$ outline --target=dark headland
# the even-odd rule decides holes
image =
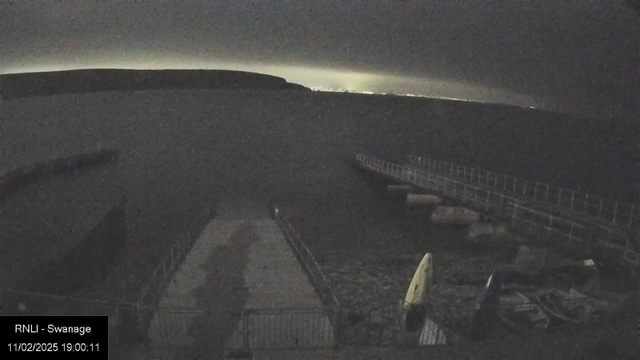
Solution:
[[[184,89],[202,90],[207,89],[234,89],[302,91],[311,91],[302,85],[287,82],[284,78],[268,75],[248,72],[221,70],[139,70],[117,69],[84,69],[80,70],[11,74],[0,75],[1,93],[5,99],[73,93],[80,93],[110,91],[130,91],[153,90]]]

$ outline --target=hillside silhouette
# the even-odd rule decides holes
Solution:
[[[81,70],[13,74],[0,75],[1,94],[5,99],[73,93],[80,93],[110,91],[130,91],[153,90],[186,89],[200,90],[209,89],[246,89],[257,90],[261,89],[293,91],[310,91],[310,89],[298,84],[290,83],[282,78],[274,76],[248,72],[220,70],[140,70],[106,69],[87,69]]]

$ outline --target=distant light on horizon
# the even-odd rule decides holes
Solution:
[[[520,94],[507,90],[445,80],[404,76],[339,69],[293,65],[249,63],[233,63],[215,62],[201,59],[182,57],[170,61],[154,59],[131,59],[117,63],[107,63],[97,60],[84,62],[82,66],[65,62],[58,64],[49,63],[42,66],[31,64],[5,69],[5,74],[29,72],[43,72],[88,69],[124,69],[147,70],[227,70],[251,72],[280,77],[292,83],[296,83],[317,91],[344,92],[374,95],[389,95],[438,99],[473,102],[505,104],[529,108],[544,107],[549,104],[541,104],[532,96]]]
[[[478,102],[474,101],[460,98],[451,97],[437,96],[430,96],[417,94],[403,93],[396,94],[396,93],[381,92],[363,91],[352,91],[344,89],[333,89],[318,87],[311,87],[310,90],[318,92],[335,92],[346,93],[361,94],[372,95],[409,97],[430,99],[445,100],[464,102]],[[535,106],[525,106],[526,108],[533,109],[539,109]]]

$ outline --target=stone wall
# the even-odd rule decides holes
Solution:
[[[25,187],[40,181],[45,181],[50,178],[90,167],[98,166],[117,160],[117,150],[99,150],[96,151],[41,161],[28,165],[18,167],[8,171],[4,170],[0,168],[0,200],[16,192]]]

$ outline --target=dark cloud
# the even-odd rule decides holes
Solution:
[[[632,106],[638,95],[640,52],[640,26],[638,16],[620,1],[557,1],[521,0],[433,1],[405,0],[340,1],[332,0],[304,1],[237,1],[72,2],[18,1],[0,3],[0,32],[3,51],[0,55],[0,66],[7,72],[43,65],[65,63],[68,67],[83,66],[88,60],[124,67],[142,58],[171,68],[188,57],[199,62],[286,65],[450,81],[495,88],[585,108],[597,100],[599,107]]]

